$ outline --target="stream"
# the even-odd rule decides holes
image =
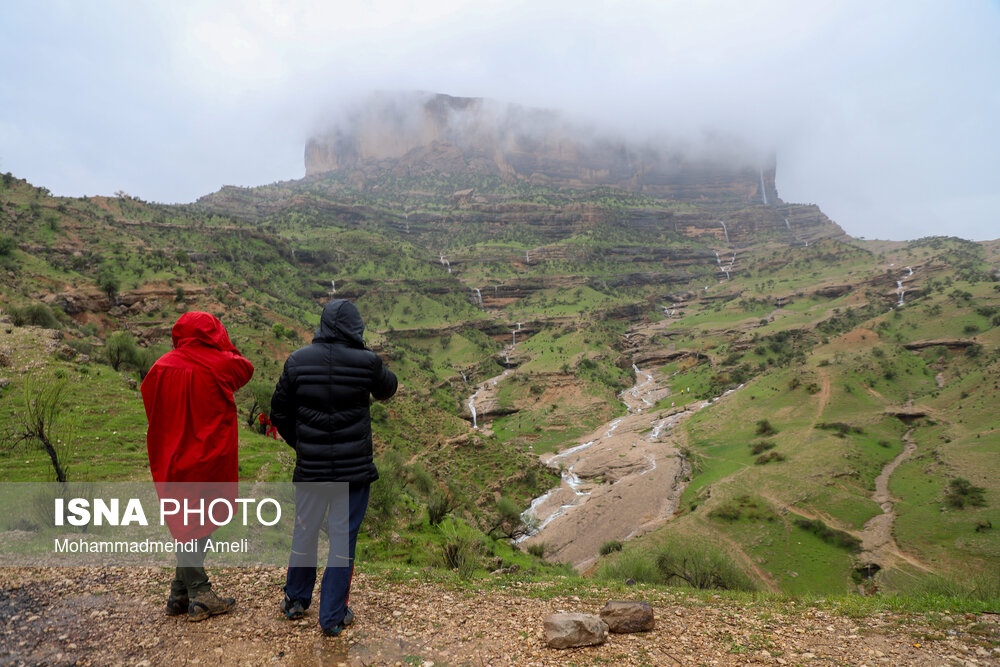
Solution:
[[[579,570],[584,571],[595,562],[602,544],[610,540],[624,541],[658,528],[674,514],[690,473],[690,466],[680,453],[673,435],[674,428],[692,414],[711,402],[703,401],[680,409],[668,408],[654,409],[657,402],[671,394],[662,379],[633,365],[636,376],[635,385],[618,395],[628,413],[601,426],[579,443],[557,453],[543,456],[543,462],[561,472],[561,484],[533,501],[522,517],[537,525],[530,534],[517,541],[529,544],[545,543],[547,558],[570,563]]]

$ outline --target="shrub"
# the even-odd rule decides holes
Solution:
[[[751,453],[753,455],[758,455],[768,450],[773,449],[776,445],[773,441],[764,440],[754,443],[750,443]]]
[[[689,544],[675,547],[661,546],[655,556],[656,566],[663,578],[663,583],[675,585],[680,582],[697,589],[711,589],[753,591],[756,587],[750,578],[735,565],[732,560],[720,551],[709,547]]]
[[[54,329],[59,328],[59,324],[53,311],[47,306],[39,303],[26,306],[20,308],[16,307],[10,308],[9,312],[12,322],[16,326],[38,326],[43,328]]]
[[[480,565],[481,546],[475,534],[465,526],[458,523],[453,519],[439,523],[438,529],[443,539],[441,546],[440,561],[444,567],[456,571],[462,579],[469,579]]]
[[[9,256],[16,247],[16,243],[14,237],[0,236],[0,257]]]
[[[962,509],[968,506],[985,506],[986,502],[984,496],[985,488],[981,487],[973,486],[969,480],[962,478],[953,478],[949,483],[945,493],[945,500],[948,505],[957,509]]]
[[[415,463],[410,470],[410,482],[420,495],[424,496],[428,496],[436,489],[437,485],[433,477],[421,463]]]
[[[599,551],[600,555],[605,556],[615,552],[620,552],[623,548],[622,542],[617,540],[611,540],[603,543],[601,546]]]
[[[120,287],[120,280],[111,267],[107,265],[103,265],[99,270],[97,276],[97,283],[100,290],[105,293],[110,300],[114,299]]]
[[[396,523],[399,505],[404,494],[403,488],[402,461],[400,455],[390,450],[376,461],[379,474],[379,480],[370,486],[370,493],[369,504],[364,523],[365,529],[369,534],[377,536],[390,532]]]
[[[428,521],[432,526],[440,523],[454,508],[456,504],[454,498],[450,492],[446,491],[436,490],[429,495],[427,505]]]
[[[758,457],[754,460],[754,464],[759,465],[763,465],[772,462],[778,462],[786,460],[786,458],[783,454],[773,451],[771,451]]]
[[[767,419],[763,419],[756,422],[756,435],[763,436],[772,436],[777,434],[778,432]]]
[[[133,336],[127,332],[122,331],[118,331],[111,334],[105,342],[105,357],[114,370],[118,371],[123,364],[133,364],[137,362],[138,358],[138,351],[136,347],[135,340]]]
[[[816,424],[815,428],[826,430],[834,431],[833,435],[839,438],[843,438],[850,434],[863,434],[864,430],[860,427],[854,426],[841,422],[822,422]]]
[[[860,551],[861,545],[861,541],[848,533],[827,526],[822,520],[800,517],[794,521],[795,525],[815,535],[825,542],[834,546],[854,552]]]
[[[547,544],[543,542],[539,542],[528,545],[527,550],[528,553],[533,556],[540,559],[544,559],[547,548]]]
[[[725,501],[709,512],[709,517],[725,521],[736,521],[744,517],[750,520],[763,521],[773,521],[776,517],[767,505],[748,495],[744,495]]]

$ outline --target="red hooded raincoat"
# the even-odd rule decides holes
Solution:
[[[182,315],[172,328],[173,349],[155,363],[143,381],[141,388],[148,423],[147,448],[152,476],[163,498],[162,482],[236,483],[238,479],[238,442],[237,413],[233,393],[249,381],[254,371],[252,364],[233,346],[221,321],[213,315],[203,312],[189,312]],[[189,539],[210,534],[214,528],[213,524],[182,529],[171,523],[171,530],[176,539]]]

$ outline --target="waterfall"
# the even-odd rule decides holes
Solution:
[[[517,324],[517,329],[519,332],[522,328],[522,324],[523,323],[519,322]]]
[[[472,288],[475,294],[474,304],[480,307],[483,307],[483,302],[481,292],[479,288]]]
[[[468,405],[471,414],[473,419],[473,428],[478,430],[477,417],[477,413],[475,407],[475,400],[480,390],[477,390],[472,396],[469,400]]]
[[[440,260],[441,264],[447,268],[447,272],[450,274],[451,273],[450,262],[444,257],[442,252],[442,254],[440,254]]]
[[[791,229],[790,224],[788,218],[784,218],[784,221],[786,225],[786,227],[791,233]]]
[[[724,230],[726,243],[730,245],[730,239],[728,235],[728,231],[725,222],[721,221],[720,222]]]
[[[335,280],[331,280],[331,294],[335,294],[336,293]]]
[[[759,171],[760,175],[761,193],[764,206],[768,205],[768,202],[766,194],[766,190],[762,167]]]
[[[406,234],[410,232],[408,221],[408,213],[405,213],[404,216],[405,228]]]
[[[904,267],[908,270],[908,276],[912,276],[914,272],[910,266],[906,266],[908,267]]]
[[[512,346],[515,345],[516,345],[516,330],[512,330]]]
[[[526,264],[530,264],[530,256],[528,251],[526,251],[525,254],[525,260]]]

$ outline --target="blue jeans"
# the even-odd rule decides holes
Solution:
[[[336,483],[325,487],[319,484],[296,484],[295,524],[291,554],[284,592],[290,600],[299,602],[305,609],[310,606],[317,573],[316,560],[319,533],[324,523],[328,526],[330,545],[327,563],[321,582],[319,623],[324,630],[342,624],[348,603],[358,531],[367,509],[370,487],[368,483],[350,483],[348,493],[342,493],[347,483]],[[348,550],[343,549],[345,533]],[[341,506],[346,497],[348,508]]]

